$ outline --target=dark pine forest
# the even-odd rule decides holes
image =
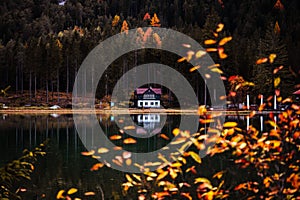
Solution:
[[[68,0],[64,2],[53,0],[2,0],[0,6],[0,89],[10,86],[10,92],[22,93],[24,91],[30,91],[35,95],[38,90],[72,93],[72,87],[77,71],[83,60],[92,49],[105,39],[120,32],[123,20],[127,22],[129,28],[150,26],[149,20],[143,20],[146,13],[152,16],[156,13],[160,21],[161,27],[170,28],[187,34],[204,46],[204,41],[212,37],[212,32],[220,22],[226,26],[223,34],[234,38],[226,47],[228,58],[222,61],[222,69],[227,76],[238,75],[242,76],[245,80],[254,82],[255,86],[250,90],[255,94],[264,93],[265,95],[272,94],[272,80],[269,80],[272,75],[272,70],[266,65],[256,65],[256,60],[262,57],[267,57],[272,53],[278,55],[272,67],[285,66],[280,72],[283,87],[282,96],[288,96],[295,90],[294,85],[299,84],[300,56],[300,2],[296,0],[245,0],[241,1],[229,0],[177,0],[173,1],[167,0],[162,1],[158,0],[149,1],[133,0]],[[128,70],[120,60],[113,63],[107,73],[108,78],[106,90],[99,90],[99,97],[103,97],[112,90],[117,76]],[[115,15],[121,16],[119,22],[112,25]],[[129,60],[127,65],[134,61]]]

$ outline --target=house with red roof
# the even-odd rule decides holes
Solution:
[[[154,88],[150,87],[148,88],[137,88],[135,91],[135,107],[138,108],[159,108],[161,105],[161,96],[162,92],[161,88]]]

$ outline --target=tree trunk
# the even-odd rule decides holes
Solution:
[[[30,100],[30,106],[32,103],[32,89],[31,91],[32,85],[32,73],[30,70],[29,79],[29,86]]]
[[[66,83],[67,81],[66,86],[66,92],[68,95],[69,91],[69,69],[68,56],[67,57],[67,65],[66,63],[67,67],[66,65],[67,69],[67,73],[66,71],[67,74],[66,77],[67,75],[66,79],[67,77]]]
[[[49,94],[48,90],[49,92],[48,80],[46,80],[46,101],[48,105],[49,101],[49,95],[47,94]]]
[[[23,95],[24,89],[24,85],[23,74],[24,76],[23,69],[23,64],[21,67],[21,92]]]
[[[35,73],[34,77],[35,75],[34,80],[34,95],[35,101],[36,103],[37,89],[37,80],[36,71]]]
[[[58,104],[60,100],[59,89],[59,70],[57,67],[57,100]]]
[[[18,68],[16,64],[16,78],[15,83],[16,85],[15,84],[16,94],[18,91]]]

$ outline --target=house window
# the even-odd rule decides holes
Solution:
[[[158,102],[155,102],[155,105],[158,105]]]
[[[148,102],[145,102],[144,105],[148,105]]]
[[[152,105],[154,105],[154,102],[149,103]]]
[[[153,94],[144,94],[143,97],[145,99],[155,99],[155,95]]]
[[[142,105],[142,100],[141,102],[140,100],[138,105],[141,107]]]

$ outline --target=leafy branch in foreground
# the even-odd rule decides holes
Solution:
[[[18,159],[11,162],[0,168],[0,199],[6,200],[10,199],[14,200],[15,199],[21,199],[21,196],[17,194],[23,190],[21,187],[16,187],[17,184],[18,186],[23,183],[22,182],[22,181],[29,180],[31,180],[31,177],[30,177],[33,172],[35,168],[34,164],[38,161],[39,156],[43,156],[47,153],[44,150],[46,145],[48,141],[45,141],[45,142],[41,144],[37,147],[31,151],[30,151],[26,149],[23,151],[23,156]]]

